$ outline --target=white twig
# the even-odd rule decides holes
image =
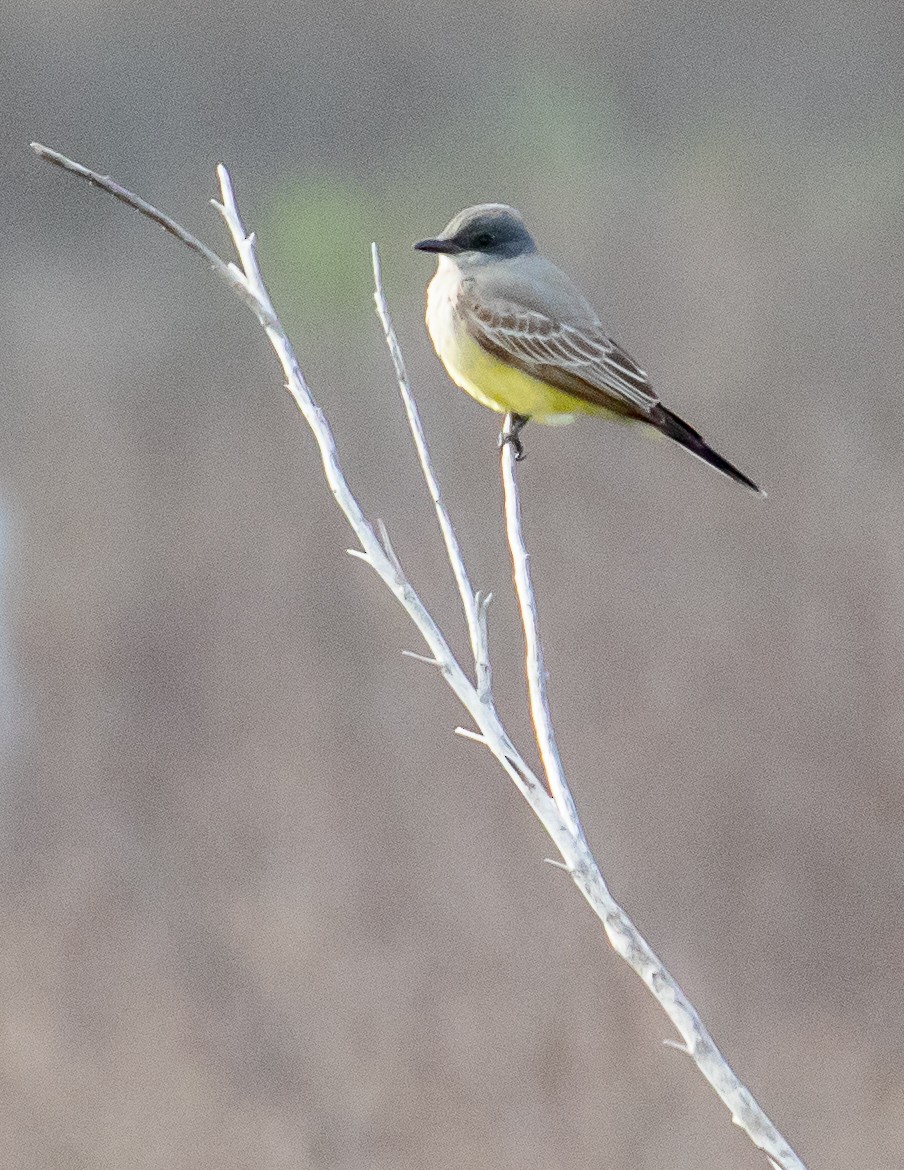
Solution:
[[[428,491],[433,503],[451,567],[464,609],[475,666],[478,696],[488,702],[491,692],[491,675],[487,636],[485,606],[481,609],[479,595],[475,596],[455,532],[442,499],[440,487],[434,471],[418,409],[411,390],[404,359],[392,321],[384,291],[378,247],[374,242],[371,247],[375,287],[374,299],[396,375],[399,389]]]
[[[562,789],[555,802],[514,746],[500,722],[488,692],[481,695],[457,663],[437,625],[365,517],[340,468],[331,430],[312,396],[267,295],[254,254],[254,238],[243,231],[226,168],[218,168],[223,202],[217,204],[234,240],[244,271],[224,262],[168,217],[109,179],[35,143],[33,147],[41,157],[97,185],[161,225],[207,261],[260,319],[284,370],[287,387],[309,425],[319,449],[327,483],[362,547],[349,552],[369,563],[409,615],[423,637],[443,677],[474,720],[479,732],[456,728],[458,733],[486,745],[524,796],[552,839],[575,883],[601,921],[612,947],[639,975],[677,1029],[687,1052],[730,1111],[733,1120],[780,1170],[806,1170],[803,1164],[720,1053],[689,1000],[612,896],[586,843],[573,807],[551,733],[536,623],[536,614],[521,529],[512,453],[506,449],[502,458],[508,528],[532,680],[532,709],[546,772]],[[474,648],[484,644],[472,624],[472,611],[479,615],[486,601],[473,598],[465,572],[459,583]],[[449,560],[463,563],[454,536]],[[429,457],[422,464],[430,484]]]
[[[519,496],[516,475],[516,446],[510,442],[503,442],[501,449],[501,467],[505,506],[506,527],[513,565],[513,577],[523,626],[525,645],[525,663],[531,715],[541,759],[551,794],[564,819],[577,839],[583,840],[584,834],[573,798],[565,777],[553,730],[546,687],[546,675],[538,629],[538,621],[527,552],[523,536]],[[511,425],[507,418],[503,434]]]
[[[482,734],[461,726],[457,726],[454,730],[456,734],[464,738],[468,739],[485,746],[489,746],[485,738]]]
[[[430,666],[440,666],[439,662],[434,658],[412,651],[403,649],[402,652],[403,656]]]

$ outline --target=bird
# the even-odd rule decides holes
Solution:
[[[761,496],[766,493],[751,479],[710,446],[695,429],[661,403],[646,372],[608,333],[594,309],[569,276],[540,253],[519,211],[502,203],[487,203],[466,208],[456,215],[438,236],[417,242],[414,248],[437,256],[437,269],[428,286],[426,322],[432,344],[452,381],[483,405],[506,416],[499,447],[511,443],[517,460],[525,456],[521,432],[530,419],[549,424],[568,423],[578,414],[601,414],[623,421],[642,423],[672,440],[717,471]]]

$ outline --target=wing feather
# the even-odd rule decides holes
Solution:
[[[649,417],[659,402],[646,373],[597,323],[574,326],[553,319],[538,311],[495,299],[492,305],[483,304],[472,294],[467,282],[462,282],[455,307],[472,337],[487,351],[528,373],[586,401],[625,414]]]

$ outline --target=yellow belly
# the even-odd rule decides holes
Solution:
[[[505,363],[485,351],[462,327],[443,290],[434,290],[431,285],[426,321],[432,342],[451,379],[481,404],[499,413],[514,413],[553,425],[570,422],[575,413],[598,412],[591,405]]]

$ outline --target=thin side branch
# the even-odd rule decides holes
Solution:
[[[531,715],[541,759],[551,794],[565,821],[576,838],[583,841],[584,835],[579,816],[565,776],[554,734],[548,700],[545,670],[538,628],[538,618],[529,565],[528,555],[524,541],[519,496],[515,469],[519,454],[513,443],[502,443],[500,453],[507,535],[512,557],[514,582],[525,638],[525,663]],[[511,426],[510,417],[506,419],[506,428]]]
[[[169,216],[110,178],[92,170],[37,142],[33,142],[29,145],[42,159],[96,186],[157,224],[204,260],[241,298],[253,310],[265,326],[269,321],[264,320],[264,306],[249,289],[242,271],[233,264],[225,262],[214,252]],[[273,317],[271,305],[269,323],[278,324]]]
[[[170,217],[132,192],[123,187],[108,176],[104,176],[37,142],[31,142],[30,147],[45,161],[86,180],[91,184],[104,190],[115,198],[153,221],[218,270],[225,266],[220,257]]]
[[[256,261],[253,236],[245,233],[237,210],[229,177],[223,166],[218,168],[221,192],[220,210],[239,254],[243,271],[225,262],[161,212],[111,180],[34,143],[38,155],[100,187],[162,226],[208,262],[253,310],[262,323],[285,373],[286,385],[315,437],[328,486],[362,547],[351,551],[371,566],[416,625],[442,675],[476,724],[477,732],[459,728],[457,732],[486,745],[521,792],[555,844],[567,870],[601,921],[611,945],[641,978],[679,1032],[684,1047],[742,1129],[779,1170],[805,1170],[804,1165],[724,1059],[691,1004],[608,889],[582,833],[552,737],[537,630],[536,612],[522,533],[512,451],[502,454],[507,526],[525,632],[533,714],[546,773],[561,790],[555,802],[519,753],[499,720],[488,691],[481,695],[457,662],[439,628],[365,516],[340,467],[332,432],[312,395],[268,297]],[[473,596],[469,582],[461,598],[469,615]],[[485,622],[485,599],[473,600],[480,621]],[[485,645],[485,634],[472,632],[472,647]],[[455,540],[449,560],[462,559]]]
[[[433,503],[448,557],[464,609],[475,667],[478,693],[483,700],[489,700],[491,692],[491,675],[485,613],[472,588],[460,547],[450,518],[442,499],[440,487],[434,471],[418,409],[411,390],[404,359],[392,321],[384,291],[378,246],[372,243],[372,261],[375,285],[374,299],[396,374],[399,389],[417,453],[429,494]]]

